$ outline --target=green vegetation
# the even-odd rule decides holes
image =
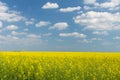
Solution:
[[[59,57],[55,56],[52,57],[48,56],[35,56],[11,55],[1,55],[0,58],[0,80],[120,80],[120,58],[116,56],[117,57],[108,57],[105,56],[101,57],[82,57],[78,56],[74,57],[70,56]]]

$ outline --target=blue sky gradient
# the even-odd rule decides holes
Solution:
[[[120,51],[120,0],[0,0],[0,50],[19,51],[17,50],[40,51]]]

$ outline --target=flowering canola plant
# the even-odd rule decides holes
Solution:
[[[120,80],[120,53],[108,52],[0,52],[0,80]]]

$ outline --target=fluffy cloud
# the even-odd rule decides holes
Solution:
[[[34,24],[34,22],[30,21],[26,21],[25,23],[27,26],[30,25]]]
[[[14,35],[26,35],[28,33],[24,32],[20,32],[12,31],[11,34]]]
[[[73,32],[71,33],[60,33],[59,36],[64,37],[74,37],[81,38],[85,38],[88,37],[84,34],[82,34],[77,32]]]
[[[62,8],[58,11],[63,12],[69,12],[78,11],[82,8],[79,6],[75,7],[72,7]]]
[[[87,39],[82,39],[84,40],[78,40],[79,43],[86,43],[84,44],[92,43],[92,41]]]
[[[110,0],[112,1],[105,2],[98,5],[99,6],[102,8],[107,8],[114,9],[120,5],[120,0]]]
[[[5,12],[9,9],[5,3],[2,3],[0,0],[0,12]]]
[[[35,19],[31,18],[30,20],[26,21],[25,20],[25,25],[28,26],[34,24]]]
[[[94,31],[93,34],[100,35],[108,35],[108,32],[106,31]]]
[[[84,0],[84,4],[95,4],[96,2],[96,0]]]
[[[8,41],[9,40],[15,40],[20,39],[18,37],[9,35],[6,36],[0,35],[0,40]]]
[[[40,27],[47,26],[52,23],[48,22],[49,21],[41,21],[35,25],[37,26],[35,27]]]
[[[0,40],[4,39],[4,36],[2,35],[0,35]]]
[[[8,5],[0,1],[0,20],[6,21],[9,22],[15,22],[20,21],[26,19],[22,16],[21,16],[19,12],[11,10],[10,11],[8,6],[6,6]]]
[[[103,41],[105,39],[99,38],[90,38],[92,39],[88,39],[78,40],[78,42],[82,43],[86,43],[86,44],[95,42],[96,41]]]
[[[101,38],[92,38],[91,41],[100,41],[104,39]]]
[[[112,39],[116,40],[120,40],[120,36],[117,36]]]
[[[47,33],[43,34],[43,36],[47,37],[52,35],[52,33]]]
[[[24,37],[18,37],[18,35],[21,35],[21,33],[18,33],[18,32],[12,32],[14,35],[0,35],[0,40],[3,40],[7,42],[10,42],[14,40],[18,40],[18,39],[22,41],[23,40],[23,41],[27,39],[27,40],[32,39],[35,40],[35,39],[40,39],[41,37],[40,35],[36,35],[36,34],[26,34],[25,32],[24,34],[26,34]],[[17,34],[16,33],[17,33]],[[22,34],[23,34],[23,33]]]
[[[13,50],[16,50],[18,47],[20,47],[22,48],[18,50],[24,49],[31,46],[31,47],[42,44],[42,40],[41,39],[38,35],[34,34],[29,34],[24,37],[19,37],[15,35],[0,35],[0,45],[3,45],[2,48],[5,44],[5,47],[8,46],[13,46],[10,48],[13,48]],[[7,48],[3,48],[5,49]],[[22,45],[21,46],[21,44],[22,44]],[[15,49],[15,48],[16,48],[16,49]]]
[[[92,9],[97,8],[98,9],[102,9],[115,10],[119,10],[120,8],[119,4],[120,6],[120,0],[112,0],[106,1],[101,3],[95,0],[84,0],[84,4],[85,4],[89,5],[87,4],[93,4],[91,5],[95,7],[91,7],[91,8]],[[90,7],[87,6],[86,8],[86,5],[85,5],[84,9],[88,10],[87,9],[89,8],[90,8]]]
[[[59,8],[59,5],[56,3],[47,2],[45,5],[43,5],[42,9],[52,9]]]
[[[83,6],[84,10],[88,10],[92,9],[88,6],[84,6],[84,8]]]
[[[59,22],[55,24],[51,27],[48,29],[54,29],[63,30],[67,28],[69,26],[68,23],[64,22]]]
[[[25,25],[28,25],[26,26],[33,24],[34,24],[34,19],[31,19],[29,20],[22,16],[21,13],[10,8],[9,7],[7,4],[0,1],[0,29],[1,27],[0,32],[1,32],[0,39],[0,45],[3,45],[0,47],[4,49],[8,49],[8,47],[6,48],[6,46],[11,46],[10,47],[10,51],[12,47],[14,51],[15,49],[13,48],[16,48],[16,50],[20,48],[18,47],[24,47],[24,45],[28,45],[26,48],[31,47],[29,46],[37,45],[41,44],[41,36],[39,35],[37,35],[33,33],[22,32],[18,32],[15,30],[19,29],[19,25],[18,27],[16,22],[18,22],[25,21]],[[27,31],[29,30],[23,27],[21,27],[21,30],[26,31]],[[5,25],[9,25],[2,28],[3,24],[4,21]],[[5,46],[4,48],[2,47]],[[22,43],[23,45],[21,45]]]
[[[40,35],[32,34],[28,34],[24,37],[19,38],[17,35],[5,35],[7,36],[3,35],[0,35],[0,40],[4,40],[8,42],[12,41],[17,39],[18,41],[18,39],[22,41],[23,40],[24,42],[24,39],[28,39],[26,40],[33,39],[40,39],[42,37]]]
[[[6,27],[5,30],[17,30],[18,28],[18,26],[14,25],[10,25]]]
[[[74,16],[74,21],[77,25],[78,24],[85,26],[87,29],[98,30],[115,30],[120,29],[120,19],[119,21],[120,17],[120,13],[119,12],[117,13],[112,13],[114,14],[107,12],[100,12],[91,11],[84,13],[75,17]]]
[[[28,34],[27,37],[30,38],[41,38],[41,36],[40,35],[32,34]]]
[[[4,27],[3,26],[3,23],[0,21],[0,28]]]
[[[16,22],[24,19],[25,18],[20,15],[14,12],[11,13],[0,13],[0,20],[6,21],[9,22]]]

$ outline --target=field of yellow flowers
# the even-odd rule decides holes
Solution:
[[[104,52],[0,52],[0,80],[120,80],[120,53],[108,52],[110,53]]]

